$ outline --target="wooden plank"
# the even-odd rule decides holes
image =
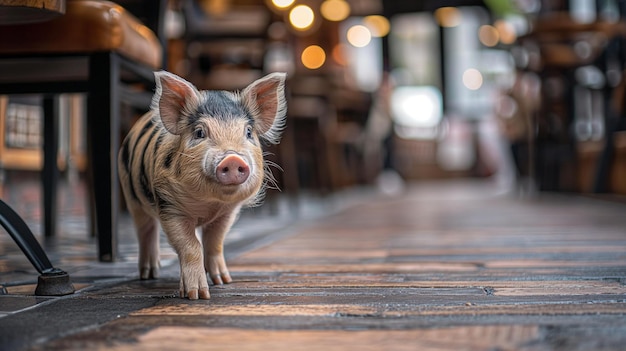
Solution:
[[[299,350],[312,350],[316,349],[328,351],[345,350],[399,350],[460,350],[511,349],[535,339],[540,335],[537,326],[514,325],[512,326],[485,326],[455,327],[438,329],[402,330],[379,330],[357,331],[335,330],[243,330],[230,328],[182,327],[170,326],[157,328],[139,337],[138,343],[99,348],[102,350],[121,351],[130,350],[180,350],[237,350],[241,351],[254,350],[290,351]]]
[[[497,296],[538,296],[567,295],[574,296],[607,294],[626,295],[626,286],[615,280],[542,280],[535,281],[501,280],[462,281],[450,280],[404,280],[402,276],[392,275],[330,275],[286,275],[282,274],[270,280],[252,280],[238,281],[223,288],[227,290],[234,289],[285,289],[298,287],[303,288],[317,288],[321,289],[344,288],[408,288],[431,289],[433,294],[440,294],[453,289],[475,289],[480,290],[489,289],[489,294]]]
[[[587,304],[565,303],[501,304],[487,304],[465,303],[452,306],[443,306],[423,305],[418,307],[396,304],[391,304],[383,306],[364,306],[356,304],[288,304],[273,305],[265,304],[213,304],[209,305],[189,304],[179,304],[151,307],[132,313],[131,316],[232,316],[246,317],[265,316],[279,317],[310,316],[322,317],[357,316],[376,316],[380,318],[402,318],[418,316],[458,316],[469,315],[473,316],[490,315],[569,315],[612,314],[619,315],[626,314],[626,303],[593,303]]]

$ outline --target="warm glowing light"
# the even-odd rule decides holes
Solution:
[[[348,29],[347,34],[347,39],[350,44],[356,47],[363,47],[367,46],[370,42],[372,36],[370,30],[366,27],[362,25],[354,25]]]
[[[466,70],[463,74],[462,80],[465,87],[471,90],[476,90],[480,89],[483,83],[483,77],[481,73],[477,69],[471,68]]]
[[[389,32],[390,28],[390,24],[386,17],[379,15],[371,15],[364,18],[364,24],[370,29],[372,37],[382,37],[386,36]]]
[[[507,45],[513,44],[517,39],[517,35],[513,26],[509,22],[502,20],[497,20],[494,25],[498,31],[500,38],[500,43]]]
[[[341,21],[345,19],[349,16],[350,12],[350,6],[348,2],[344,0],[325,0],[321,5],[320,9],[322,16],[326,19],[330,21]]]
[[[315,18],[313,10],[309,6],[305,5],[298,5],[291,10],[289,16],[289,20],[293,27],[299,30],[306,30],[312,25]]]
[[[499,31],[494,27],[490,25],[483,25],[479,27],[478,33],[479,39],[482,44],[489,47],[492,47],[497,45],[500,39]]]
[[[436,10],[434,14],[436,19],[440,26],[445,27],[454,27],[459,25],[461,21],[461,12],[457,8],[453,7],[443,7]]]
[[[278,8],[282,8],[280,9],[286,8],[292,5],[294,1],[295,0],[272,0],[273,5],[277,7]]]
[[[323,48],[317,45],[311,45],[304,49],[301,55],[301,60],[304,66],[309,69],[316,69],[321,67],[325,63],[326,59],[326,54]]]

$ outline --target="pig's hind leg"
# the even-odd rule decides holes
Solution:
[[[159,277],[160,264],[159,257],[159,231],[157,219],[151,216],[142,209],[140,208],[133,208],[131,211],[135,224],[139,245],[139,273],[141,279],[155,279]]]

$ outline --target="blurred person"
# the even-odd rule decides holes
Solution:
[[[540,108],[541,102],[540,89],[541,83],[536,75],[529,73],[517,72],[515,81],[511,89],[502,94],[495,107],[495,113],[497,117],[501,131],[509,145],[510,156],[514,165],[514,175],[515,182],[518,186],[523,187],[532,185],[527,183],[531,180],[532,173],[531,164],[532,123],[533,114]]]
[[[379,173],[375,183],[382,192],[390,195],[400,193],[404,188],[404,181],[393,166],[393,152],[394,146],[393,141],[394,135],[393,120],[390,111],[390,103],[393,86],[389,72],[385,71],[382,78],[381,85],[374,95],[372,103],[365,128],[363,147],[362,152],[365,159],[372,157],[376,157],[380,159],[382,164],[382,169]]]

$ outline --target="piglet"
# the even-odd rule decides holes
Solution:
[[[139,270],[141,279],[157,278],[159,274],[159,222],[178,257],[180,265],[180,296],[192,299],[206,299],[210,298],[207,274],[215,285],[232,282],[223,254],[223,240],[243,207],[258,204],[262,199],[269,174],[263,158],[262,143],[266,142],[276,144],[285,125],[286,101],[284,93],[285,73],[273,73],[255,81],[240,92],[216,91],[199,91],[189,82],[171,73],[155,72],[156,88],[150,111],[135,124],[123,142],[118,157],[119,175],[124,195],[135,225],[139,243]],[[195,235],[198,227],[202,230],[201,240]]]

